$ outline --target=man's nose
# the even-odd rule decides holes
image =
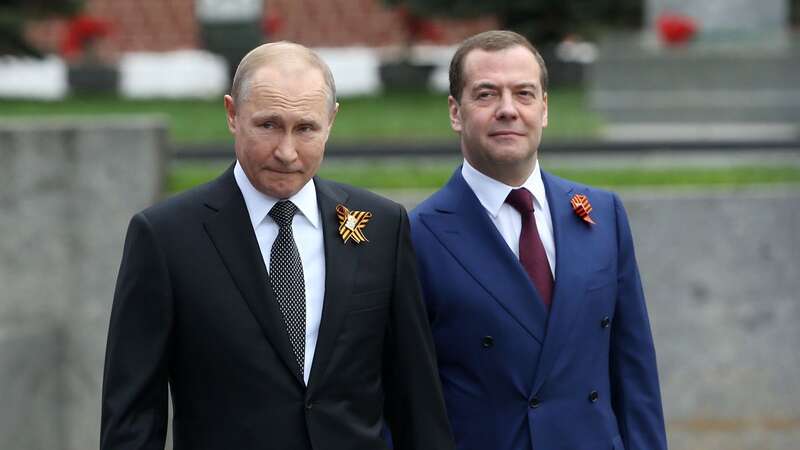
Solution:
[[[289,132],[286,135],[282,137],[275,150],[274,155],[276,159],[285,164],[289,164],[293,162],[297,159],[297,153],[293,137]]]
[[[496,118],[500,120],[515,120],[518,116],[518,112],[515,104],[513,100],[513,94],[505,92],[501,95],[499,99],[499,104],[496,113]]]

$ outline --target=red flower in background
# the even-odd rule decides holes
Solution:
[[[434,42],[439,42],[443,40],[443,36],[441,31],[435,23],[429,20],[424,19],[408,10],[406,7],[398,7],[398,13],[400,18],[409,37],[412,42],[420,40]]]
[[[284,22],[281,16],[273,11],[264,16],[262,23],[262,30],[264,34],[270,38],[282,29],[284,25]]]
[[[68,21],[66,31],[61,44],[61,52],[64,57],[71,59],[78,57],[92,45],[96,40],[106,37],[112,33],[112,27],[109,21],[86,15],[81,15],[73,18]]]
[[[673,13],[662,13],[657,20],[657,26],[661,40],[669,46],[674,46],[685,45],[696,33],[698,28],[696,22],[691,17]]]

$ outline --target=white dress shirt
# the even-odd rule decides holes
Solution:
[[[306,314],[304,380],[307,385],[314,355],[321,319],[325,288],[325,261],[324,244],[320,214],[318,207],[315,186],[312,178],[298,193],[288,199],[296,205],[298,210],[292,222],[292,232],[302,262],[306,297]],[[271,249],[280,229],[268,214],[272,207],[280,200],[262,193],[253,186],[237,161],[234,170],[235,179],[243,196],[258,243],[265,266],[269,271]]]
[[[504,201],[512,189],[524,187],[534,195],[534,215],[538,232],[547,256],[553,276],[555,276],[556,262],[552,220],[539,165],[537,160],[534,169],[526,181],[520,186],[513,187],[491,178],[477,170],[464,160],[461,173],[465,181],[475,194],[498,230],[514,254],[519,258],[519,239],[521,231],[521,214],[513,207]]]

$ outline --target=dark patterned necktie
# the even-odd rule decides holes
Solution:
[[[516,209],[522,216],[522,227],[519,242],[519,254],[520,262],[539,293],[545,306],[549,308],[551,301],[554,282],[548,259],[539,235],[534,215],[532,194],[526,188],[520,188],[511,191],[505,201]]]
[[[270,211],[269,215],[280,228],[271,250],[269,273],[271,285],[286,326],[290,342],[294,351],[299,368],[299,376],[303,379],[304,367],[306,308],[304,277],[301,258],[294,240],[291,224],[297,208],[291,201],[278,201]]]

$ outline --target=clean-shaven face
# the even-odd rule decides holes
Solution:
[[[316,173],[321,163],[336,111],[330,109],[330,96],[322,74],[319,70],[300,61],[282,61],[256,70],[248,81],[246,91],[236,104],[230,95],[225,97],[228,126],[234,136],[236,156],[243,170],[255,188],[261,192],[278,199],[289,198],[300,190]]]
[[[460,134],[462,153],[470,164],[484,174],[512,186],[520,186],[532,172],[536,159],[543,128],[547,126],[547,99],[540,82],[540,68],[534,55],[521,45],[498,51],[487,51],[476,49],[467,54],[463,68],[464,87],[459,103],[451,96],[448,101],[452,129]]]

